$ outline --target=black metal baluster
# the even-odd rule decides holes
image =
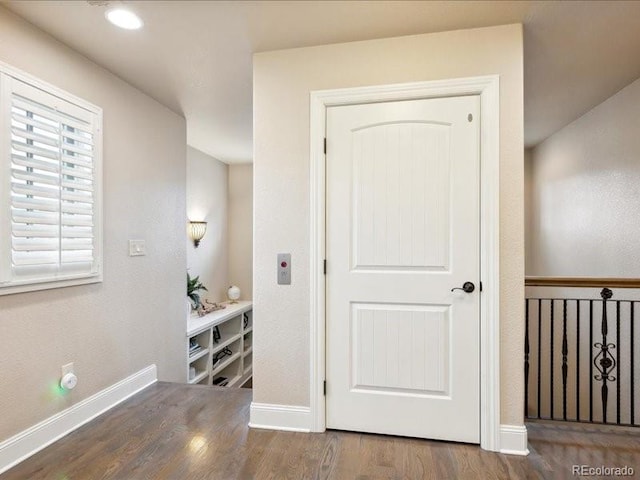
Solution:
[[[576,326],[576,420],[580,422],[580,301],[576,299],[576,317],[577,321]]]
[[[607,307],[606,302],[607,298],[607,294],[603,289],[602,293],[603,303],[602,305],[603,311],[601,323],[601,333],[602,337],[601,352],[602,356],[601,360],[601,364],[603,367],[607,367],[608,362],[606,346],[608,330]],[[601,378],[602,382],[601,391],[601,398],[603,414],[602,417],[603,423],[607,423],[607,408],[608,396],[607,375],[602,374]]]
[[[525,377],[525,410],[524,414],[525,418],[528,418],[529,412],[528,406],[529,396],[529,353],[530,349],[529,340],[529,299],[526,299],[525,304],[525,344],[524,348],[525,354],[524,373]]]
[[[630,422],[633,426],[635,423],[635,408],[634,401],[635,403],[634,380],[634,320],[635,302],[631,301],[630,318]]]
[[[550,350],[551,354],[550,361],[550,418],[553,419],[554,417],[554,377],[553,373],[554,369],[554,301],[552,298],[550,301]]]
[[[541,418],[541,347],[542,343],[541,338],[541,332],[542,318],[541,314],[542,310],[542,300],[538,298],[538,345],[537,368],[537,404],[538,418]]]
[[[567,301],[566,298],[563,302],[563,329],[562,352],[562,372],[563,394],[563,419],[567,421],[567,400],[566,396],[567,392],[567,377],[568,371],[567,356],[568,352],[567,331]]]
[[[589,365],[589,421],[593,423],[593,364],[590,360]],[[593,343],[593,300],[589,300],[589,347],[590,353],[592,353]]]
[[[617,372],[616,372],[618,380],[616,383],[616,421],[618,425],[621,423],[620,404],[621,406],[620,397],[620,390],[621,386],[620,361],[620,302],[619,299],[616,303],[616,356]]]
[[[636,357],[635,347],[636,323],[636,304],[640,304],[640,300],[613,299],[613,293],[608,287],[599,292],[602,299],[548,298],[525,298],[524,378],[525,382],[524,416],[528,419],[535,418],[546,420],[600,423],[607,425],[632,426],[640,427],[640,422],[636,417]],[[569,375],[569,337],[575,333],[575,354],[570,355],[575,361],[575,406],[569,403],[568,395],[574,396],[569,390],[569,381],[574,381]],[[555,376],[556,360],[562,361],[558,372],[562,377],[562,412],[556,416],[556,393]],[[542,383],[542,353],[549,355],[548,362],[549,385]],[[629,366],[628,380],[629,392],[622,388],[621,376],[622,363]],[[531,330],[535,324],[535,305],[537,305],[537,360],[531,357],[536,354],[536,348],[531,343],[536,341]],[[534,395],[532,382],[537,382],[537,416],[533,411]],[[588,414],[582,415],[581,407],[586,410],[587,397],[582,398],[582,388],[588,388]],[[547,389],[548,400],[547,415],[543,411],[543,389]],[[629,348],[623,351],[623,329],[629,334]],[[549,330],[548,342],[543,349],[543,323]],[[622,325],[627,314],[626,306],[629,302],[629,330],[624,329]],[[583,335],[588,335],[589,348],[585,353],[581,344]],[[562,319],[556,317],[556,302],[562,301]],[[556,346],[555,323],[562,330],[556,334],[562,337],[561,345]],[[597,410],[594,417],[594,406],[598,410],[598,398],[594,401],[594,395],[599,396],[602,409],[599,416]],[[535,379],[531,379],[531,369],[536,367],[532,362],[537,363],[537,374]],[[570,307],[575,301],[575,332],[573,329],[573,311]],[[589,362],[588,371],[584,371],[587,365],[581,366],[582,357]],[[588,326],[582,326],[582,316],[588,316]],[[547,300],[549,320],[543,318]],[[595,390],[594,381],[600,383],[600,395]],[[594,339],[594,331],[600,318],[600,328]],[[586,385],[580,376],[588,374],[589,380]],[[629,412],[623,415],[627,400],[629,404]],[[596,310],[602,306],[601,316]],[[615,314],[615,328],[609,323],[614,321]],[[622,401],[622,394],[629,395]],[[555,357],[558,346],[561,351]],[[613,397],[615,387],[615,406]]]
[[[605,287],[600,294],[603,299],[602,306],[603,310],[601,328],[602,342],[593,345],[600,350],[592,362],[595,366],[599,373],[595,375],[595,379],[602,382],[601,390],[602,412],[603,423],[607,423],[608,386],[607,382],[617,380],[610,373],[616,368],[616,361],[611,354],[609,350],[616,347],[613,344],[607,343],[608,326],[607,309],[607,302],[613,295],[612,291]]]

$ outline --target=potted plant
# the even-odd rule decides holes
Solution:
[[[191,302],[191,306],[192,310],[198,309],[201,304],[201,298],[199,293],[201,290],[208,291],[206,287],[199,281],[199,276],[191,278],[187,271],[187,296]]]

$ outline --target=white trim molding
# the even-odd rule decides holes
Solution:
[[[4,472],[90,421],[124,401],[157,381],[157,370],[156,365],[151,365],[136,373],[64,410],[0,443],[0,475]]]
[[[250,420],[249,427],[259,429],[264,429],[288,431],[303,432],[310,432],[310,407],[305,407],[258,403],[252,402],[250,408]]]
[[[500,453],[525,456],[529,454],[527,430],[524,425],[500,425]]]
[[[310,430],[316,432],[325,431],[325,398],[323,394],[323,382],[325,378],[325,282],[323,267],[325,256],[325,167],[324,140],[326,129],[326,109],[332,106],[468,95],[479,95],[481,103],[481,136],[480,149],[481,195],[480,203],[481,279],[483,288],[480,307],[480,369],[481,395],[479,408],[481,412],[480,443],[483,450],[500,451],[500,353],[499,234],[499,119],[500,115],[499,92],[499,75],[478,77],[380,86],[361,87],[311,92],[310,97],[310,349]]]
[[[8,295],[18,293],[103,282],[103,112],[102,108],[7,64],[0,61],[0,154],[9,160],[0,167],[0,230],[0,288],[0,295]],[[18,271],[11,265],[11,208],[14,201],[10,195],[1,191],[11,184],[11,111],[15,95],[34,105],[24,107],[28,112],[35,105],[51,110],[50,120],[61,124],[74,117],[82,126],[78,127],[93,135],[93,145],[91,160],[93,174],[88,180],[92,189],[92,200],[91,214],[93,225],[91,236],[93,240],[91,249],[93,261],[85,263],[87,268],[72,270],[64,268],[66,261],[61,261],[62,266],[40,265],[30,265],[27,270]],[[60,226],[59,222],[54,224]]]

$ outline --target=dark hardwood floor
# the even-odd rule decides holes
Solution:
[[[640,436],[634,431],[615,432],[587,427],[559,426],[539,423],[528,425],[531,453],[528,457],[509,456],[482,451],[478,446],[337,431],[315,434],[251,430],[247,426],[252,391],[248,389],[228,389],[165,383],[158,383],[47,448],[0,476],[0,480],[31,480],[40,479],[63,480],[222,479],[333,479],[337,480],[444,479],[480,479],[581,478],[572,475],[571,466],[577,464],[616,466],[631,465],[640,474]]]

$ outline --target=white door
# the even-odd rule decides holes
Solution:
[[[479,380],[479,177],[479,96],[456,97],[331,107],[327,109],[327,277],[326,336],[327,428],[479,443],[480,417]],[[459,289],[466,282],[473,282],[475,290],[469,293]]]

